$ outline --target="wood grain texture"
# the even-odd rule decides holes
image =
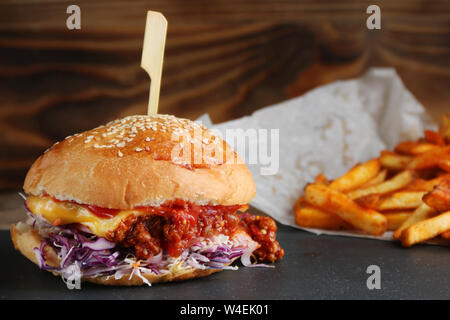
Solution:
[[[146,11],[150,9],[163,12],[169,22],[159,111],[193,119],[208,111],[215,122],[236,118],[268,105],[300,95],[313,88],[336,80],[360,76],[369,66],[388,66],[396,68],[406,85],[427,108],[436,120],[442,112],[450,110],[450,1],[408,0],[378,1],[382,11],[382,30],[369,31],[365,26],[366,9],[373,1],[258,0],[244,1],[231,0],[185,1],[177,0],[131,1],[77,1],[82,13],[82,30],[66,30],[66,8],[72,2],[51,0],[9,0],[0,2],[0,95],[2,99],[0,110],[0,190],[19,190],[28,166],[52,143],[73,133],[91,128],[114,118],[132,114],[145,114],[148,100],[149,80],[140,63]]]

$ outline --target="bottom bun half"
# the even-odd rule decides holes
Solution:
[[[21,224],[20,226],[16,225],[11,225],[11,236],[15,249],[20,251],[27,258],[37,265],[39,265],[37,258],[34,252],[34,248],[40,247],[42,239],[38,232],[27,225]],[[223,271],[220,269],[208,269],[204,270],[200,269],[191,269],[187,270],[180,270],[159,275],[153,274],[142,274],[151,284],[156,283],[176,281],[180,281],[207,276],[213,273]],[[104,285],[129,286],[139,286],[144,284],[144,281],[136,275],[131,275],[129,274],[115,280],[114,276],[88,277],[83,277],[82,280],[83,281]],[[47,246],[45,249],[46,261],[49,266],[58,266],[60,261],[52,247]],[[58,272],[50,271],[56,276],[61,276]]]

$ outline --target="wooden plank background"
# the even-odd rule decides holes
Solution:
[[[146,112],[149,83],[146,73],[139,68],[146,11],[150,9],[163,12],[169,24],[159,112],[190,118],[209,112],[215,122],[236,118],[248,114],[257,109],[299,95],[319,85],[360,75],[370,66],[395,66],[407,86],[426,107],[435,119],[450,107],[450,1],[414,0],[376,1],[381,8],[382,30],[366,29],[366,8],[375,1],[320,0],[252,0],[246,1],[224,0],[185,1],[181,0],[75,1],[81,8],[82,30],[69,31],[66,27],[66,8],[73,1],[40,0],[2,0],[0,6],[0,191],[20,190],[28,166],[52,143],[76,132],[91,128],[114,118]]]

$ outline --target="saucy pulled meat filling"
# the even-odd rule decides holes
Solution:
[[[272,218],[265,216],[246,215],[241,221],[254,241],[258,242],[261,246],[253,252],[258,260],[263,261],[274,262],[280,260],[284,255],[284,251],[276,240],[276,236],[277,226],[275,222]]]
[[[244,227],[256,242],[262,246],[255,251],[255,256],[261,261],[268,261],[273,262],[279,260],[285,254],[276,240],[276,223],[269,217],[258,218],[245,214],[246,218],[241,219],[237,212],[240,206],[201,206],[180,200],[167,202],[157,207],[142,207],[138,209],[146,212],[139,216],[130,216],[122,221],[116,229],[108,234],[107,238],[126,247],[134,247],[137,258],[146,259],[157,254],[162,250],[167,250],[169,255],[177,257],[199,237],[207,237],[220,234],[231,235],[239,228]]]

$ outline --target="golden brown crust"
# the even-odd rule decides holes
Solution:
[[[27,258],[37,265],[38,263],[36,256],[34,253],[33,249],[40,246],[42,238],[36,231],[27,226],[22,225],[19,229],[15,225],[11,225],[11,236],[15,249],[20,251]],[[142,274],[150,283],[155,283],[175,281],[179,281],[206,276],[216,272],[223,271],[220,269],[210,269],[206,270],[194,269],[189,270],[185,270],[174,273],[169,273],[161,275],[149,274]],[[90,277],[83,277],[82,280],[85,281],[103,285],[132,286],[138,286],[144,284],[143,280],[134,274],[130,279],[130,275],[124,275],[121,279],[116,279],[113,277],[106,277],[106,276],[94,278]],[[46,255],[46,262],[52,266],[59,266],[58,259],[55,252],[51,247],[47,246],[45,251]],[[55,275],[59,275],[57,272],[51,272]]]
[[[151,284],[157,283],[170,282],[181,281],[207,276],[213,273],[223,271],[219,269],[209,269],[205,270],[195,269],[190,270],[186,270],[182,272],[176,274],[170,273],[163,275],[152,275],[147,274],[143,275]],[[133,275],[133,276],[130,280],[128,274],[120,279],[116,279],[113,277],[107,277],[87,278],[83,280],[98,284],[105,285],[128,286],[139,286],[144,284],[143,280],[137,276]]]
[[[36,256],[34,252],[34,248],[40,247],[42,238],[36,231],[31,229],[28,225],[22,224],[22,228],[17,228],[16,225],[12,225],[10,230],[12,239],[15,249],[20,251],[23,255],[36,264],[38,263]],[[59,266],[58,259],[55,252],[50,248],[46,249],[45,254],[46,252],[47,263],[51,266]]]
[[[67,138],[39,157],[30,169],[25,179],[24,188],[26,193],[39,196],[46,193],[61,200],[73,200],[79,202],[108,208],[127,209],[143,205],[157,205],[167,200],[180,199],[187,200],[197,204],[217,204],[226,205],[245,204],[251,201],[256,191],[250,171],[233,150],[220,138],[215,136],[207,129],[199,126],[188,120],[160,115],[155,118],[147,116],[136,116],[114,121],[107,125]],[[170,155],[175,148],[192,151],[189,159],[177,160]],[[227,155],[225,160],[218,157],[208,157],[205,151],[198,156],[198,151],[214,147],[216,152]],[[178,142],[173,138],[188,133],[195,138]],[[197,131],[201,131],[200,138],[196,137]]]

